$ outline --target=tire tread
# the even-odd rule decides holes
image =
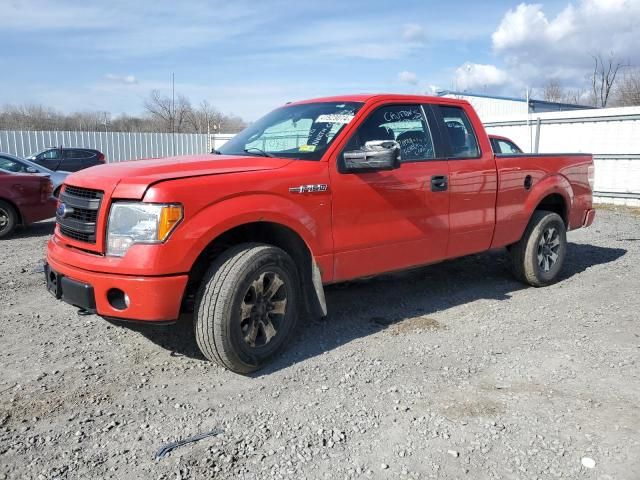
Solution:
[[[245,363],[230,347],[231,341],[228,322],[223,318],[229,310],[237,285],[242,277],[242,273],[250,264],[254,263],[264,256],[272,255],[275,250],[286,256],[285,252],[271,245],[256,243],[244,243],[231,248],[223,253],[216,259],[208,270],[203,279],[196,299],[195,334],[198,345],[205,357],[236,373],[249,373],[256,370],[255,366]]]
[[[544,210],[538,210],[533,213],[530,221],[521,238],[518,242],[512,245],[509,251],[512,262],[512,270],[515,277],[520,281],[531,286],[540,287],[548,285],[554,281],[545,281],[540,279],[533,263],[528,260],[533,253],[533,249],[538,248],[535,244],[543,224],[548,219],[558,220],[564,225],[563,219],[557,213]]]

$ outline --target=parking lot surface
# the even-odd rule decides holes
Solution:
[[[527,288],[513,280],[504,251],[486,253],[407,272],[327,288],[328,320],[303,324],[290,348],[269,367],[248,378],[232,374],[204,360],[197,350],[188,317],[171,327],[147,328],[116,325],[95,316],[81,316],[75,308],[55,300],[45,289],[41,267],[45,244],[54,223],[42,222],[0,245],[0,479],[109,478],[350,478],[519,479],[523,478],[640,479],[640,215],[637,210],[609,208],[600,211],[592,228],[570,232],[568,256],[560,283],[543,289]],[[220,428],[225,432],[179,447],[157,461],[153,456],[163,444]]]

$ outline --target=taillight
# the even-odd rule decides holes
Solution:
[[[53,186],[52,182],[48,179],[44,179],[41,185],[41,202],[43,203],[45,202],[52,196],[53,192]]]
[[[98,157],[98,161],[102,162],[103,163],[107,162],[106,161],[105,156],[103,153],[99,153]]]
[[[595,166],[591,164],[588,168],[588,182],[591,190],[593,193],[595,182]]]

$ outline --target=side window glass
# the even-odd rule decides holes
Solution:
[[[405,162],[427,160],[435,158],[434,148],[432,136],[419,105],[394,105],[380,108],[371,114],[359,128],[356,134],[348,143],[348,148],[352,149],[363,148],[368,141],[395,140],[400,146],[400,152],[401,162]]]
[[[451,156],[455,158],[469,158],[478,157],[480,153],[476,136],[470,121],[463,109],[459,107],[441,106],[440,109],[449,139],[451,150]]]
[[[500,140],[501,141],[498,141],[501,153],[517,154],[522,153],[518,147],[514,144],[513,143]]]
[[[90,152],[82,150],[64,150],[64,158],[67,159],[79,159],[81,160],[89,158],[91,154]]]
[[[44,159],[59,159],[60,157],[60,151],[57,149],[54,149],[43,152],[42,157]]]

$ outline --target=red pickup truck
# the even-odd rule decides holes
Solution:
[[[0,239],[10,236],[19,225],[26,226],[37,221],[53,217],[56,209],[56,200],[53,196],[53,185],[49,178],[41,175],[21,174],[0,171]]]
[[[101,166],[70,175],[61,194],[55,232],[48,244],[46,273],[49,290],[63,300],[105,317],[150,322],[174,322],[182,311],[194,309],[195,337],[204,356],[240,374],[256,370],[282,348],[300,316],[326,316],[323,285],[427,264],[507,246],[517,279],[534,286],[548,285],[557,278],[567,250],[566,231],[591,225],[595,216],[592,207],[593,164],[591,155],[495,155],[479,118],[468,103],[455,99],[400,95],[351,95],[289,103],[257,121],[212,154],[130,162]]]

